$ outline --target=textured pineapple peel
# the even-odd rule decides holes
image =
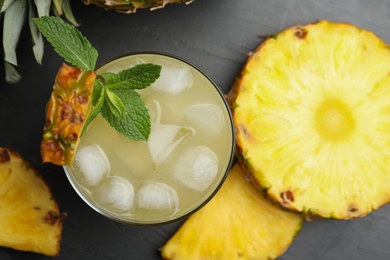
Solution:
[[[163,259],[178,260],[212,260],[220,259],[239,260],[252,259],[263,260],[274,259],[281,255],[289,246],[299,231],[303,222],[301,217],[296,214],[282,210],[268,200],[250,183],[244,178],[241,168],[236,163],[231,170],[225,182],[220,190],[210,202],[191,216],[186,221],[161,249]]]
[[[152,11],[157,9],[164,8],[167,4],[180,3],[190,4],[195,0],[83,0],[84,3],[88,5],[91,4],[108,9],[113,9],[119,12],[128,13],[126,14],[135,13],[139,9],[143,9],[148,8]]]
[[[237,148],[240,160],[247,169],[251,178],[271,198],[284,207],[296,211],[328,218],[346,219],[363,216],[389,202],[390,176],[390,47],[372,33],[346,23],[334,23],[327,21],[320,21],[316,23],[289,28],[266,40],[252,53],[228,96],[232,109],[237,137]]]
[[[73,159],[80,140],[80,136],[92,107],[92,94],[93,86],[96,76],[95,72],[91,71],[86,71],[63,64],[58,71],[51,96],[46,107],[46,121],[44,129],[43,139],[41,145],[41,154],[43,162],[50,162],[59,165],[70,165]]]
[[[58,206],[47,185],[36,171],[18,154],[10,149],[0,147],[0,246],[9,247],[17,250],[28,251],[53,256],[58,255],[60,250],[60,243],[62,232],[62,223],[65,215],[59,212]]]

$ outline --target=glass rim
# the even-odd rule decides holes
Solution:
[[[71,173],[72,171],[68,165],[64,165],[63,168],[67,178],[73,188],[81,199],[91,208],[103,216],[109,219],[126,225],[145,226],[153,226],[164,225],[180,221],[190,216],[205,206],[217,193],[224,183],[235,159],[236,139],[234,122],[232,112],[229,104],[223,92],[218,87],[211,77],[196,65],[178,56],[164,52],[154,51],[136,51],[134,52],[130,52],[119,55],[103,63],[96,67],[95,71],[110,63],[122,58],[139,55],[152,55],[163,56],[178,60],[192,67],[204,76],[213,86],[217,92],[225,107],[229,121],[228,125],[230,126],[231,134],[231,143],[229,159],[227,163],[225,171],[222,176],[221,179],[216,186],[206,198],[192,209],[189,210],[185,213],[176,217],[169,217],[165,220],[149,221],[144,222],[131,219],[125,219],[120,217],[116,214],[101,210],[96,204],[85,196],[77,184],[77,180],[75,180]]]

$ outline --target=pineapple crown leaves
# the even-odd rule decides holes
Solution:
[[[125,136],[138,141],[146,141],[150,133],[150,118],[147,107],[139,95],[135,90],[145,88],[152,84],[160,76],[161,66],[147,63],[148,64],[139,64],[128,69],[123,70],[116,74],[112,73],[104,73],[98,76],[93,86],[92,99],[93,109],[86,122],[83,128],[83,133],[88,126],[100,113],[112,127]],[[39,18],[34,18],[33,20],[43,35],[51,44],[56,52],[72,65],[84,70],[94,70],[98,56],[98,52],[82,34],[78,29],[59,18],[50,16],[44,16]]]
[[[47,16],[51,12],[58,16],[62,16],[74,25],[78,25],[73,15],[71,8],[70,0],[0,0],[0,17],[3,16],[3,36],[2,34],[4,56],[5,72],[5,78],[7,83],[15,83],[21,80],[21,76],[17,70],[18,66],[17,55],[16,50],[23,27],[27,18],[33,45],[32,49],[36,60],[38,64],[41,64],[44,51],[44,43],[43,38],[37,27],[33,21],[33,18]]]

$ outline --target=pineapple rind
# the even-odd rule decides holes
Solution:
[[[242,260],[249,259],[274,259],[281,255],[289,246],[301,228],[302,218],[295,214],[283,210],[275,206],[256,190],[252,184],[246,181],[238,164],[235,164],[220,190],[210,202],[188,219],[161,249],[163,259],[180,260],[206,260],[227,259],[231,260],[238,259]]]
[[[57,74],[54,87],[49,101],[46,107],[46,123],[44,127],[43,139],[41,145],[42,162],[51,162],[58,165],[70,165],[73,160],[76,149],[80,141],[80,137],[87,118],[90,113],[92,106],[92,95],[93,85],[96,77],[96,73],[92,71],[84,71],[80,69],[63,64]]]
[[[345,23],[332,23],[325,20],[317,23],[290,28],[264,41],[248,60],[229,97],[237,133],[237,145],[243,156],[251,165],[251,173],[259,185],[268,183],[267,195],[282,206],[295,211],[306,212],[328,218],[346,219],[363,216],[389,202],[390,164],[390,76],[387,68],[390,67],[390,48],[374,34]],[[325,116],[317,111],[325,108]]]
[[[25,161],[15,152],[7,148],[0,148],[0,158],[8,158],[0,161],[0,245],[18,250],[27,251],[53,256],[58,256],[60,249],[60,245],[62,230],[62,222],[65,215],[60,213],[58,206],[51,193],[48,187],[39,174]]]
[[[86,5],[93,4],[99,7],[105,8],[106,10],[113,9],[119,12],[129,13],[135,13],[139,9],[143,9],[148,8],[152,10],[163,8],[168,4],[177,3],[181,3],[190,4],[195,0],[137,0],[82,0]]]

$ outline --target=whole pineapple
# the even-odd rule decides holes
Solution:
[[[372,33],[346,23],[333,23],[326,20],[304,26],[296,26],[285,30],[266,40],[252,53],[228,97],[231,104],[236,129],[238,153],[242,164],[247,168],[248,175],[268,196],[285,208],[303,213],[327,218],[346,219],[363,216],[389,202],[390,178],[390,76],[390,47]]]
[[[133,13],[137,11],[137,9],[143,9],[148,8],[151,10],[155,10],[160,8],[164,8],[168,4],[177,3],[181,3],[190,4],[195,0],[82,0],[86,4],[93,4],[97,6],[102,7],[106,9],[112,9],[116,10],[120,12],[129,13]]]

